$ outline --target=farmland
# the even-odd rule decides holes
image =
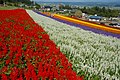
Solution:
[[[59,47],[57,47],[55,43],[49,38],[49,36],[43,28],[34,22],[32,18],[27,14],[25,10],[21,9],[17,9],[13,10],[1,10],[0,13],[0,80],[43,80],[66,80],[64,79],[73,80],[83,80],[83,77],[77,75],[75,71],[73,71],[71,62],[69,62],[65,55],[61,52]]]
[[[55,19],[47,17],[44,15],[36,13],[35,12],[31,10],[18,9],[15,9],[11,10],[0,10],[0,80],[120,80],[120,43],[119,34],[117,34],[118,37],[102,34],[93,32],[89,30],[85,30],[80,27],[86,27],[79,25],[77,28],[75,24],[69,25],[68,26],[69,22],[62,21]]]
[[[112,79],[119,80],[120,78],[120,43],[120,39],[110,36],[106,36],[102,34],[97,34],[90,31],[83,30],[83,29],[68,25],[57,21],[52,19],[38,14],[33,12],[34,11],[27,11],[34,20],[36,22],[44,28],[45,30],[49,35],[51,40],[52,40],[57,44],[55,45],[59,46],[61,51],[66,55],[70,62],[71,61],[73,65],[72,68],[80,75],[84,74],[88,77],[86,79],[88,80],[93,79],[93,80],[95,79],[100,80],[98,79],[105,80],[114,80]],[[92,78],[93,76],[94,78],[94,79]],[[82,72],[84,73],[81,73]]]

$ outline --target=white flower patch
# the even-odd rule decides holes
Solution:
[[[83,71],[91,73],[88,78],[89,80],[91,75],[92,77],[92,73],[93,74],[101,76],[101,79],[104,80],[111,80],[115,79],[116,80],[120,80],[120,39],[115,38],[110,36],[105,36],[100,34],[96,34],[90,31],[88,31],[72,26],[62,23],[47,17],[45,17],[34,12],[29,10],[27,10],[28,14],[33,18],[35,22],[42,26],[46,32],[50,35],[51,40],[52,40],[57,44],[55,45],[60,46],[60,50],[66,55],[69,60],[73,65],[73,67],[76,67],[77,71],[78,74],[80,70],[85,70]]]

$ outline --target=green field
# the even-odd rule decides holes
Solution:
[[[5,6],[0,6],[0,10],[5,10],[16,9],[18,7],[12,6],[7,6],[3,7]]]

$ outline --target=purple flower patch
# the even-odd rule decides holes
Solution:
[[[74,23],[64,20],[56,18],[49,16],[46,15],[39,12],[40,11],[32,10],[35,12],[46,17],[48,17],[63,23],[73,26],[78,27],[85,30],[91,31],[98,34],[103,34],[107,36],[110,36],[115,37],[120,39],[120,34],[117,34],[105,31],[93,28],[86,26],[85,26],[78,24]]]

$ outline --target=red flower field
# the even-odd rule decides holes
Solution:
[[[15,10],[1,10],[0,13],[0,80],[82,80],[82,77],[77,76],[77,75],[72,69],[72,64],[68,62],[68,60],[65,55],[61,53],[59,48],[57,48],[55,43],[51,40],[49,39],[49,35],[37,24],[34,22],[26,12],[25,10],[21,9],[17,9]]]

